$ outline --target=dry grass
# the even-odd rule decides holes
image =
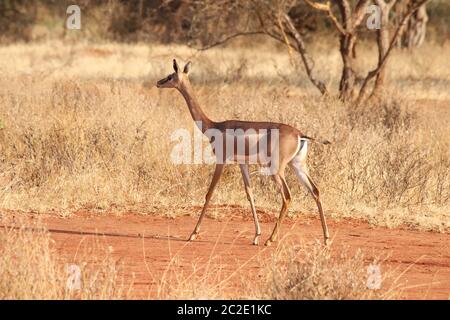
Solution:
[[[176,267],[176,254],[172,259],[157,286],[159,299],[260,299],[283,300],[357,300],[380,299],[397,299],[402,292],[402,285],[397,283],[392,270],[384,269],[383,261],[374,260],[369,262],[361,251],[351,252],[346,248],[337,249],[333,246],[325,247],[318,242],[305,244],[297,238],[290,235],[284,237],[274,251],[269,254],[263,250],[249,260],[256,259],[261,267],[257,272],[240,277],[239,272],[241,265],[229,266],[234,272],[226,272],[221,269],[227,267],[220,265],[220,257],[212,255],[206,263],[200,264],[193,263],[192,270],[187,271]],[[369,266],[378,267],[380,278],[371,278]],[[368,288],[378,281],[380,287]],[[211,264],[216,267],[210,269]]]
[[[133,210],[143,213],[155,212],[161,206],[181,207],[202,204],[212,169],[209,165],[173,165],[169,156],[175,143],[169,137],[178,128],[193,130],[193,124],[184,102],[176,91],[162,91],[148,85],[171,72],[171,57],[193,60],[192,78],[200,101],[211,118],[221,120],[229,118],[280,121],[293,125],[309,135],[333,140],[332,146],[311,145],[309,159],[312,176],[321,188],[325,211],[336,218],[348,216],[361,217],[377,225],[395,226],[403,224],[423,229],[444,231],[450,228],[449,203],[450,160],[449,155],[449,93],[447,89],[450,82],[449,45],[428,45],[412,53],[396,52],[390,61],[390,84],[383,105],[357,109],[344,105],[335,99],[318,97],[300,67],[291,67],[287,52],[260,48],[256,57],[253,50],[234,48],[213,50],[200,54],[181,46],[102,44],[104,45],[50,43],[0,47],[0,207],[4,209],[65,214],[81,209],[115,211]],[[247,204],[238,169],[229,167],[214,198],[214,202]],[[338,53],[321,44],[312,49],[320,53],[316,62],[319,74],[331,84],[338,82],[340,63]],[[269,178],[258,175],[256,168],[252,174],[257,206],[278,209],[279,196]],[[314,204],[290,171],[288,182],[295,196],[291,214],[305,211],[315,213]],[[367,64],[375,63],[375,52],[363,47],[361,54],[367,53]]]
[[[7,219],[3,219],[0,231],[0,300],[8,299],[44,299],[49,300],[58,299],[118,299],[127,297],[131,286],[125,286],[119,274],[120,264],[111,257],[110,253],[101,246],[99,242],[90,242],[86,248],[82,244],[74,257],[59,257],[52,247],[52,241],[49,234],[40,223],[25,224],[18,221],[7,223]],[[79,270],[79,287],[75,279],[78,274],[76,269],[71,269],[71,266],[77,266]],[[74,279],[73,286],[69,285],[69,279]],[[20,227],[4,227],[8,225],[17,225]]]
[[[286,241],[273,253],[271,263],[267,265],[264,275],[265,281],[260,291],[262,298],[282,300],[312,300],[323,299],[342,300],[393,299],[399,294],[399,290],[395,291],[393,284],[385,284],[391,282],[391,272],[382,269],[382,264],[376,261],[369,263],[365,261],[362,252],[351,253],[345,249],[339,251],[333,250],[333,247],[325,247],[317,242],[309,245],[299,245],[298,242]],[[380,268],[379,287],[369,288],[368,286],[373,283],[368,268],[370,264]]]
[[[178,267],[176,262],[168,265],[163,275],[157,284],[157,299],[186,299],[190,300],[209,299],[239,299],[248,298],[248,286],[233,286],[233,282],[229,280],[218,261],[219,257],[213,256],[204,264],[192,261],[192,270],[186,271]]]

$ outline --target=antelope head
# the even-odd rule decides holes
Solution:
[[[182,83],[188,79],[188,75],[190,70],[191,62],[189,61],[184,67],[182,72],[175,59],[173,59],[173,67],[175,72],[162,79],[157,82],[156,86],[159,88],[179,88]]]

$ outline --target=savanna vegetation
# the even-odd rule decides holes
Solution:
[[[288,3],[279,10],[293,21],[270,22],[280,40],[267,35],[266,30],[235,37],[245,23],[250,9],[232,1],[240,15],[235,20],[209,20],[220,8],[207,1],[168,2],[163,5],[156,1],[81,1],[82,30],[64,29],[66,1],[32,1],[2,1],[0,5],[0,203],[2,223],[6,223],[9,212],[48,213],[67,216],[79,210],[107,213],[134,212],[149,214],[168,212],[173,216],[198,213],[190,207],[202,205],[213,168],[209,165],[174,165],[169,155],[176,143],[170,136],[177,129],[196,130],[182,96],[173,91],[156,89],[155,82],[171,72],[171,60],[192,61],[191,80],[204,111],[214,120],[237,119],[283,122],[295,126],[307,135],[330,140],[331,146],[312,145],[308,156],[311,175],[320,187],[325,214],[336,219],[347,217],[360,218],[374,225],[444,232],[450,230],[450,112],[449,7],[447,2],[435,0],[426,4],[429,17],[425,41],[407,40],[401,33],[389,52],[389,60],[384,66],[383,57],[387,48],[379,45],[376,34],[354,29],[352,34],[358,37],[358,45],[343,56],[342,37],[325,12],[303,1]],[[301,252],[311,252],[299,257],[296,245],[289,245],[274,252],[273,261],[265,266],[267,278],[256,291],[241,293],[242,298],[307,299],[391,298],[389,289],[381,294],[364,290],[364,261],[361,255],[349,257],[315,245]],[[52,251],[48,233],[39,226],[32,233],[24,227],[0,230],[0,298],[74,298],[65,288],[66,271],[60,266],[58,255]],[[109,260],[107,250],[99,250],[97,267],[84,271],[88,285],[75,298],[125,298],[129,288],[119,280],[120,266]],[[238,167],[228,167],[212,202],[248,206]],[[257,207],[278,212],[279,196],[271,179],[252,167],[251,173]],[[223,297],[219,287],[192,287],[200,282],[177,278],[177,285],[159,298]],[[295,197],[289,214],[294,219],[303,215],[317,215],[315,204],[292,173],[288,171],[288,183]],[[359,100],[358,94],[371,71],[379,68],[383,68],[371,76],[369,84],[382,81],[382,89]],[[328,275],[322,282],[326,292],[311,284],[318,279],[307,277],[318,269]],[[392,19],[391,38],[401,24],[400,13]],[[249,19],[251,26],[261,28],[261,21]],[[221,210],[210,209],[210,216],[220,216]],[[260,1],[262,9],[271,1]],[[237,29],[225,29],[228,22]],[[316,79],[327,89],[321,91]],[[259,1],[244,2],[252,6]]]

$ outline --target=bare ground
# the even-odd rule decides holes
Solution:
[[[41,215],[52,236],[56,250],[68,263],[76,255],[82,242],[100,235],[101,241],[111,249],[112,255],[122,263],[122,274],[126,284],[133,283],[130,298],[152,298],[164,296],[164,292],[158,292],[158,288],[170,289],[170,283],[174,278],[171,273],[188,275],[198,268],[220,275],[219,280],[230,283],[229,296],[240,292],[242,286],[251,285],[258,277],[263,265],[275,247],[251,246],[254,228],[247,209],[232,207],[231,214],[222,219],[205,218],[199,239],[190,243],[185,241],[195,225],[197,218],[189,216],[170,218],[159,216],[132,214],[101,214],[89,212],[80,212],[64,218],[53,215]],[[399,298],[412,299],[450,299],[450,235],[446,234],[402,229],[391,229],[373,226],[358,220],[346,219],[338,221],[328,220],[334,249],[362,250],[368,263],[377,257],[381,257],[381,270],[390,270],[399,277],[398,282],[403,288]],[[319,218],[300,217],[295,220],[286,219],[280,232],[298,236],[301,241],[323,240]],[[266,213],[261,212],[262,242],[269,236],[273,226],[274,218]],[[162,280],[170,282],[161,288]],[[193,206],[192,211],[197,212],[199,208]]]

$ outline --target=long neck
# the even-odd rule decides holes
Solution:
[[[213,121],[211,121],[203,111],[194,95],[192,87],[189,82],[184,82],[178,89],[183,96],[188,106],[190,112],[193,119],[202,131],[203,133],[213,125]],[[199,126],[201,123],[201,127]]]

